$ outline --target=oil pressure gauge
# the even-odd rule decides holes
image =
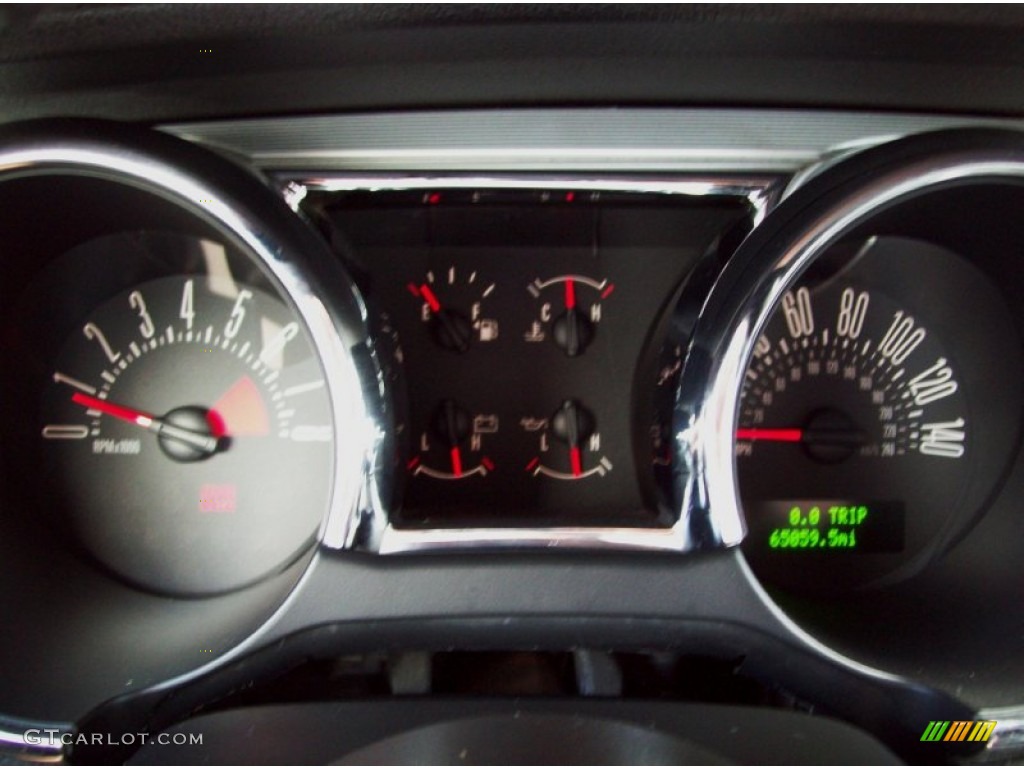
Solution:
[[[537,453],[526,466],[526,471],[535,477],[541,476],[561,481],[578,481],[593,477],[602,477],[612,470],[612,463],[601,451],[601,438],[594,413],[577,400],[568,399],[547,419],[525,418],[520,422],[523,429],[537,434]]]

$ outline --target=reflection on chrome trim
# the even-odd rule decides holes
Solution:
[[[372,450],[374,435],[361,381],[352,356],[341,339],[337,325],[340,317],[326,306],[322,291],[308,283],[302,270],[286,256],[261,221],[252,220],[199,175],[140,152],[129,152],[105,145],[101,139],[94,142],[69,143],[0,152],[0,181],[17,176],[42,174],[57,175],[63,172],[92,173],[135,186],[173,201],[203,220],[210,221],[255,257],[280,284],[306,326],[323,365],[335,422],[335,475],[331,506],[319,531],[322,539],[330,530],[335,541],[348,541],[350,523],[357,508],[365,461]],[[355,336],[359,332],[348,329]]]
[[[509,176],[480,174],[468,176],[401,175],[372,177],[282,173],[273,175],[279,180],[287,200],[295,209],[308,192],[391,191],[458,189],[572,190],[576,191],[728,197],[745,199],[753,209],[756,226],[781,196],[785,179],[774,175],[732,176],[653,176],[649,178],[611,178],[572,176],[535,176],[523,175]]]
[[[972,758],[970,762],[976,764],[1013,764],[1024,756],[1024,705],[984,709],[978,712],[975,719],[980,720],[996,721],[996,725],[986,745],[985,750]]]
[[[744,532],[742,523],[732,518],[721,519],[704,505],[698,514],[690,510],[691,495],[681,496],[676,521],[671,527],[545,527],[398,529],[391,525],[386,510],[379,504],[381,480],[370,478],[364,484],[363,502],[345,538],[329,529],[323,543],[334,548],[358,546],[383,554],[464,549],[552,548],[573,549],[626,549],[660,551],[684,551],[738,545]],[[735,176],[661,176],[624,178],[591,176],[546,176],[483,174],[456,176],[406,175],[380,176],[281,173],[274,176],[285,198],[296,209],[309,192],[388,191],[472,189],[566,190],[730,198],[747,201],[756,227],[780,197],[786,178],[767,175]],[[722,509],[735,509],[735,504]]]
[[[145,191],[173,202],[214,227],[262,265],[294,305],[322,362],[334,419],[334,481],[331,502],[318,535],[341,545],[351,542],[363,492],[363,477],[379,443],[379,430],[373,419],[372,382],[365,385],[355,364],[352,349],[366,341],[364,308],[359,315],[359,298],[351,285],[333,285],[333,294],[312,283],[306,266],[292,259],[309,255],[286,252],[261,213],[276,205],[273,187],[265,186],[267,209],[246,203],[257,199],[261,181],[255,176],[247,176],[243,187],[203,175],[209,171],[201,162],[169,161],[161,151],[147,152],[144,141],[129,148],[98,133],[97,138],[58,139],[0,151],[0,184],[10,179],[41,175],[59,176],[63,174],[91,175]],[[63,763],[65,751],[57,734],[56,741],[46,738],[47,732],[73,733],[72,726],[23,722],[4,715],[0,720],[0,764],[5,758],[34,763]],[[239,644],[201,666],[153,686],[150,690],[167,690],[217,668],[251,650],[294,601],[320,553],[314,549],[307,568],[277,610]],[[25,740],[25,730],[38,729],[45,738],[38,744]],[[318,241],[311,229],[308,236],[314,248]],[[290,222],[288,210],[282,210],[282,220]]]
[[[19,763],[42,764],[64,764],[65,752],[62,738],[73,733],[73,728],[66,724],[44,723],[16,720],[0,716],[0,762],[11,760],[13,765]]]
[[[548,108],[432,111],[280,117],[162,125],[161,130],[241,156],[261,169],[349,172],[469,172],[482,169],[510,172],[739,173],[792,173],[837,150],[876,145],[909,134],[954,127],[1021,127],[1021,120],[972,116],[905,114],[884,112],[776,109]]]
[[[676,409],[677,455],[681,457],[677,494],[686,500],[682,507],[699,521],[704,517],[711,526],[718,524],[722,541],[741,541],[745,525],[738,492],[734,454],[734,436],[743,375],[757,339],[782,297],[814,259],[865,218],[894,203],[927,190],[959,184],[978,178],[1024,177],[1024,163],[1008,160],[1003,152],[980,150],[969,152],[949,152],[879,173],[820,214],[813,224],[773,243],[774,250],[761,251],[756,264],[729,263],[717,285],[728,287],[712,293],[706,306],[714,308],[698,319],[692,345],[684,365]]]
[[[398,529],[388,526],[383,533],[378,550],[380,554],[407,553],[451,549],[490,550],[531,547],[549,549],[596,549],[681,551],[685,549],[685,538],[678,527],[664,529],[559,527],[537,528],[462,528],[440,529]]]

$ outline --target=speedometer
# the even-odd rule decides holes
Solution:
[[[1003,455],[993,449],[1011,440],[1016,418],[996,417],[984,404],[993,402],[1020,404],[1005,372],[1020,369],[1019,345],[1007,312],[991,284],[971,266],[952,253],[925,243],[895,238],[871,238],[838,246],[814,264],[799,283],[786,292],[755,346],[742,386],[736,437],[737,472],[741,496],[751,531],[744,548],[763,574],[792,588],[814,591],[854,587],[911,572],[967,524],[999,477],[1001,463],[987,457]]]

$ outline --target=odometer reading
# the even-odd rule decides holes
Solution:
[[[769,549],[784,551],[813,551],[842,550],[865,553],[900,552],[904,545],[904,508],[900,502],[875,502],[865,503],[843,500],[783,500],[759,503],[751,512],[757,517],[761,531]]]

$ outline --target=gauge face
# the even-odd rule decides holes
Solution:
[[[397,529],[468,528],[665,527],[678,517],[656,485],[655,474],[671,471],[667,444],[659,443],[653,472],[650,429],[655,425],[650,395],[658,348],[683,284],[699,264],[710,274],[721,249],[721,233],[748,228],[749,207],[672,195],[515,189],[502,187],[329,194],[312,191],[307,203],[335,230],[368,307],[384,382],[391,384],[396,450],[388,457],[400,478],[387,521]],[[664,420],[671,419],[673,369],[662,382]],[[501,542],[541,540],[536,530],[499,536]],[[666,364],[679,366],[679,355]]]
[[[198,594],[219,592],[246,585],[291,561],[313,541],[329,501],[333,430],[325,383],[316,358],[294,314],[275,297],[224,276],[180,275],[140,283],[96,308],[81,323],[59,352],[43,404],[39,437],[60,484],[59,493],[80,541],[98,560],[128,580],[160,592]]]
[[[546,336],[569,357],[581,356],[593,341],[602,318],[602,302],[610,297],[615,287],[607,278],[598,279],[584,275],[560,275],[545,279],[535,278],[528,287],[528,292],[541,302],[536,316],[523,338],[528,342],[543,342]]]
[[[484,452],[483,441],[484,435],[497,433],[499,421],[497,416],[492,414],[473,414],[454,399],[442,399],[437,405],[420,434],[417,454],[407,463],[412,476],[444,481],[457,481],[486,476],[496,468],[493,462]]]
[[[1019,396],[1001,382],[1014,380],[992,364],[1016,371],[1020,365],[1019,346],[1005,309],[983,277],[955,255],[916,241],[871,239],[858,250],[838,248],[785,295],[757,344],[743,381],[735,446],[739,487],[750,530],[745,550],[765,575],[789,586],[812,591],[860,586],[927,561],[977,514],[994,487],[1016,435],[1016,417],[997,422],[984,407],[985,402],[1007,403],[1019,415]]]
[[[524,430],[537,432],[539,436],[537,454],[527,463],[526,470],[532,477],[542,477],[562,481],[581,481],[590,478],[604,478],[614,467],[609,458],[601,453],[601,438],[595,414],[582,403],[574,399],[568,399],[563,402],[548,419],[525,419],[520,422]]]
[[[458,353],[465,353],[475,344],[494,342],[499,336],[499,325],[497,320],[484,314],[484,308],[487,298],[496,290],[496,284],[480,277],[477,270],[468,270],[464,275],[459,272],[456,266],[452,265],[441,271],[439,276],[432,270],[428,270],[423,280],[410,282],[407,287],[414,298],[421,301],[421,320],[429,329],[432,338],[439,348]]]

